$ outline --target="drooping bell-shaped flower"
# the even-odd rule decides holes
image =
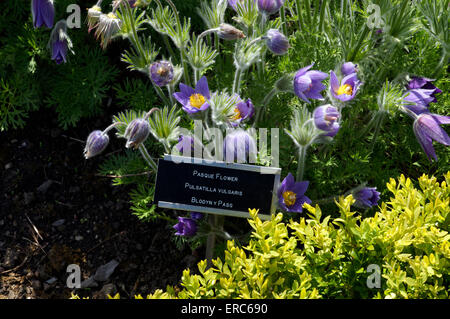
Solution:
[[[173,80],[174,76],[174,70],[172,65],[169,61],[161,60],[163,61],[158,61],[151,64],[150,69],[149,71],[151,80],[158,86],[160,87],[168,85]]]
[[[276,29],[270,29],[267,33],[266,38],[266,42],[267,46],[272,53],[276,55],[283,55],[287,53],[290,46],[289,41],[286,36]]]
[[[55,12],[53,0],[32,0],[32,6],[31,8],[34,28],[38,28],[44,25],[48,28],[52,28],[54,20]]]
[[[327,136],[334,137],[337,133],[340,127],[338,120],[340,118],[340,114],[337,108],[329,104],[327,105],[319,106],[314,110],[313,115],[315,125],[317,128],[326,132],[324,135]]]
[[[222,23],[221,25],[220,23],[219,29],[217,32],[218,37],[224,40],[235,40],[245,38],[245,34],[240,30],[231,25],[226,23]]]
[[[210,106],[207,100],[211,98],[210,94],[207,79],[204,75],[197,83],[195,89],[192,88],[182,83],[179,84],[180,92],[175,92],[173,95],[177,101],[181,103],[183,110],[190,114],[193,114],[202,111],[206,110]]]
[[[65,20],[59,20],[56,24],[50,36],[49,45],[52,55],[51,59],[55,61],[58,65],[62,63],[67,63],[67,56],[68,52],[72,47],[72,43],[67,33],[67,26]]]
[[[182,217],[178,217],[178,223],[173,226],[173,227],[176,231],[175,235],[189,237],[195,235],[197,231],[197,225],[194,219]]]
[[[352,194],[355,200],[356,200],[355,205],[356,206],[363,208],[369,208],[377,205],[379,200],[380,200],[380,192],[376,191],[376,187],[364,187],[362,188],[356,189]]]
[[[341,67],[341,72],[343,76],[346,76],[353,73],[357,73],[357,65],[352,62],[345,62]]]
[[[277,192],[278,198],[278,203],[280,208],[288,212],[302,212],[302,207],[304,203],[310,204],[311,200],[305,195],[305,193],[309,185],[308,181],[295,182],[293,175],[290,172],[282,182]]]
[[[418,116],[414,122],[413,126],[413,130],[416,136],[419,143],[430,161],[434,158],[437,162],[438,159],[432,144],[433,140],[438,142],[449,147],[450,143],[450,138],[444,129],[439,125],[450,124],[450,116],[444,116],[435,114],[427,113],[423,113]]]
[[[335,74],[332,70],[330,73],[330,91],[332,96],[337,99],[343,102],[351,101],[355,97],[358,90],[361,84],[357,77],[357,73],[352,73],[345,76],[340,82]]]
[[[297,96],[301,99],[308,103],[310,103],[309,99],[315,99],[322,100],[324,99],[320,92],[326,89],[325,85],[320,82],[327,78],[329,74],[319,71],[313,70],[309,70],[314,64],[314,63],[297,71],[294,78],[294,91]]]
[[[101,131],[99,130],[95,130],[89,134],[84,151],[84,155],[86,159],[88,159],[95,156],[99,154],[108,146],[109,142],[109,136]]]
[[[141,118],[137,118],[130,122],[127,127],[125,131],[124,136],[127,140],[126,144],[126,148],[131,148],[137,149],[140,145],[142,143],[146,140],[150,132],[150,126],[148,120]]]
[[[283,5],[285,1],[286,0],[258,0],[258,7],[259,11],[269,15],[277,13]]]
[[[226,135],[224,142],[223,148],[224,160],[227,162],[239,162],[237,163],[253,162],[256,158],[257,149],[256,142],[252,135],[241,129],[236,129]]]

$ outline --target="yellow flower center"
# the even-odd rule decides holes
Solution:
[[[296,200],[296,194],[294,192],[290,191],[286,191],[282,194],[284,201],[284,202],[286,205],[287,206],[291,206],[295,204]]]
[[[242,118],[242,115],[239,109],[236,107],[234,110],[234,114],[231,118],[232,121],[236,121]]]
[[[204,96],[201,94],[195,93],[190,96],[190,102],[191,106],[192,106],[198,109],[204,104],[206,100]]]
[[[169,72],[168,68],[162,66],[157,69],[157,74],[161,76],[166,76]]]
[[[352,86],[348,84],[344,84],[339,87],[337,91],[337,95],[347,94],[348,95],[352,95]]]

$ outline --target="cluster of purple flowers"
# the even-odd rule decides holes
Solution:
[[[176,231],[175,235],[181,236],[190,237],[194,236],[197,232],[197,228],[198,228],[197,224],[199,220],[203,218],[203,214],[196,212],[191,212],[190,214],[190,218],[186,217],[178,217],[178,223],[173,226],[173,227]]]
[[[67,54],[71,47],[71,43],[67,33],[67,29],[65,20],[60,20],[55,26],[50,36],[49,44],[51,51],[51,59],[55,61],[57,65],[67,62]],[[48,28],[53,28],[55,14],[54,1],[52,0],[31,0],[31,8],[34,28],[39,28],[44,26]]]
[[[450,124],[450,116],[445,116],[431,113],[429,109],[429,104],[433,102],[437,102],[436,94],[443,92],[433,84],[433,79],[422,77],[413,77],[409,82],[406,87],[407,90],[403,99],[405,103],[403,107],[409,112],[407,113],[414,118],[413,129],[419,143],[430,161],[433,159],[438,160],[436,153],[432,144],[433,140],[447,146],[450,146],[450,138],[443,128],[439,125]]]

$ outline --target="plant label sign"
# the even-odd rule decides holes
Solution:
[[[158,207],[167,208],[248,218],[249,216],[248,209],[259,209],[259,218],[268,220],[275,210],[277,201],[276,191],[279,185],[281,168],[259,166],[212,161],[197,158],[167,155],[163,159],[159,159],[154,200]]]

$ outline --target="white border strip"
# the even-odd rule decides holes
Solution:
[[[157,206],[159,207],[178,210],[191,211],[205,213],[210,213],[220,215],[224,215],[228,216],[237,217],[250,218],[250,214],[245,212],[212,208],[208,207],[191,205],[172,203],[171,202],[159,201]],[[258,217],[262,220],[270,220],[272,215],[263,214],[258,213]]]

